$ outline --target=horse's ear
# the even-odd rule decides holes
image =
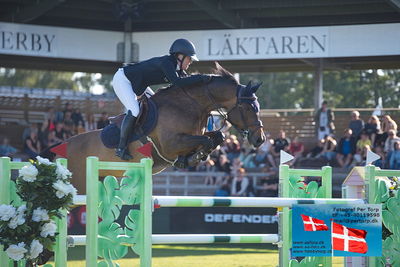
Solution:
[[[262,84],[264,82],[260,82],[255,85],[251,87],[252,91],[255,93],[259,88]]]

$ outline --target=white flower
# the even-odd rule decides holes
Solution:
[[[6,252],[9,257],[15,261],[19,261],[20,260],[24,257],[24,253],[25,253],[28,251],[24,248],[26,243],[22,242],[17,245],[11,245],[7,248]]]
[[[57,161],[56,175],[57,173],[57,179],[65,179],[63,180],[70,178],[68,177],[72,176],[72,174],[69,170],[59,163]]]
[[[7,205],[3,204],[1,205],[0,206],[0,220],[4,221],[8,221],[10,218],[14,217],[16,213],[16,208],[11,205]]]
[[[37,239],[33,240],[30,246],[30,253],[29,257],[30,259],[34,259],[38,257],[39,255],[43,250],[43,246]]]
[[[69,183],[65,183],[61,180],[57,180],[53,185],[52,187],[58,191],[56,191],[56,195],[58,198],[62,198],[67,195],[70,194],[73,196],[76,195],[76,189]]]
[[[66,184],[68,185],[68,190],[70,195],[71,193],[72,197],[75,197],[77,194],[77,190],[73,185],[69,183],[70,184]]]
[[[49,223],[47,223],[42,226],[40,235],[43,237],[52,236],[54,236],[56,232],[57,228],[56,224],[52,221]]]
[[[23,176],[22,177],[23,180],[28,182],[32,182],[36,180],[36,176],[38,175],[38,171],[36,167],[32,165],[28,165],[30,166],[25,166],[20,170],[19,171],[19,176]]]
[[[42,164],[47,165],[51,165],[54,164],[47,159],[48,158],[43,158],[39,156],[36,157],[36,158],[39,163]]]
[[[10,221],[8,225],[11,229],[15,229],[18,225],[21,225],[25,223],[25,214],[24,214],[26,210],[26,205],[23,205],[19,207],[16,214]]]
[[[33,211],[32,217],[32,221],[38,222],[43,221],[45,221],[49,219],[49,217],[47,211],[48,210],[43,209],[40,207]]]

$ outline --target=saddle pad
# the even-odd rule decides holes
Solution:
[[[150,98],[148,101],[148,111],[145,117],[144,121],[141,125],[136,124],[136,127],[131,135],[128,140],[128,143],[130,143],[140,139],[141,137],[146,136],[153,130],[157,123],[158,117],[158,109],[156,104]],[[101,139],[104,145],[108,148],[115,148],[118,146],[120,138],[120,126],[116,123],[112,123],[102,129],[101,134]]]

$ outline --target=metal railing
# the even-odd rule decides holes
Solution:
[[[163,190],[165,195],[170,195],[178,190],[180,191],[179,195],[187,196],[200,191],[209,191],[209,194],[213,194],[216,189],[221,185],[217,183],[218,184],[213,185],[208,185],[204,184],[205,178],[210,176],[214,177],[215,181],[222,181],[226,177],[230,175],[222,172],[163,172],[153,176],[154,181],[153,188],[156,190]],[[256,190],[261,188],[261,184],[260,180],[270,178],[271,176],[267,174],[259,172],[250,172],[246,174],[252,184],[252,187]]]

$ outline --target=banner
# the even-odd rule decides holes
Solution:
[[[317,256],[342,256],[346,257],[363,256],[382,256],[382,233],[381,204],[368,204],[366,205],[294,205],[292,212],[292,257]]]

